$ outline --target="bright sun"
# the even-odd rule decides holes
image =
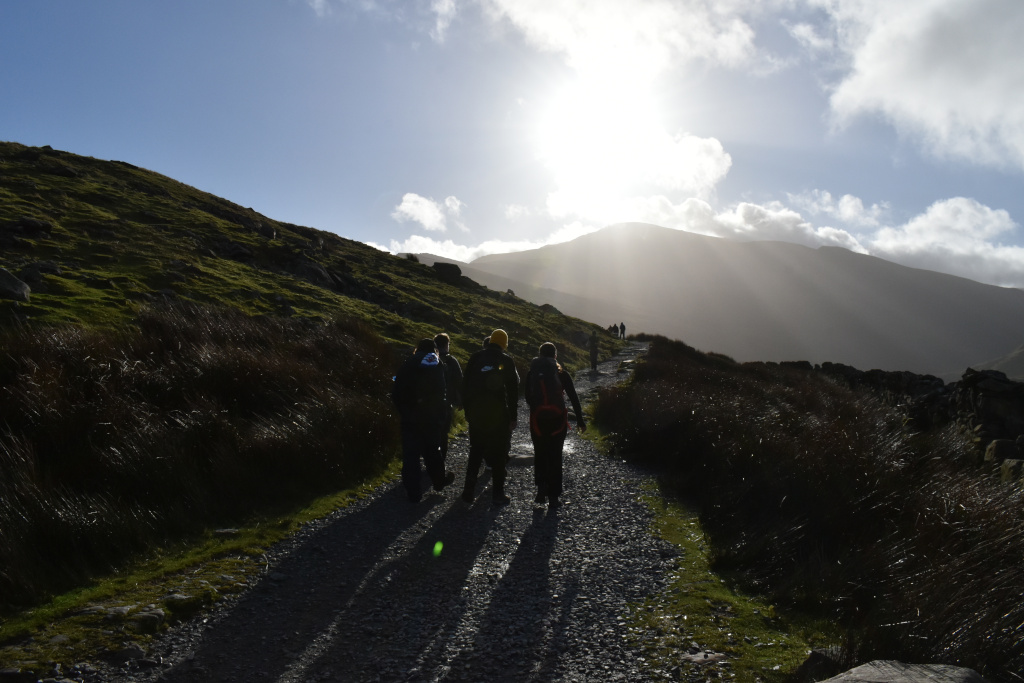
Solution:
[[[582,184],[606,190],[618,189],[648,163],[653,161],[652,136],[662,129],[656,120],[651,99],[638,91],[630,92],[620,87],[606,87],[602,84],[579,83],[555,96],[545,110],[540,123],[539,146],[541,158],[561,180],[572,185]]]
[[[689,135],[673,135],[666,132],[657,102],[646,83],[613,83],[606,81],[581,81],[564,89],[550,100],[538,123],[537,147],[540,158],[553,174],[559,189],[549,196],[549,209],[556,215],[591,215],[607,218],[627,212],[630,198],[656,191],[691,189],[699,179],[706,154],[700,146],[706,142]]]

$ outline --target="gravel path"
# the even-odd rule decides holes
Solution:
[[[223,604],[204,622],[179,626],[153,643],[149,655],[165,663],[151,671],[125,670],[111,681],[389,681],[636,681],[662,677],[646,669],[640,652],[629,644],[627,622],[630,606],[662,588],[678,551],[650,534],[651,515],[639,499],[645,475],[625,463],[603,456],[573,431],[565,445],[565,505],[554,512],[533,503],[532,452],[523,402],[505,491],[514,499],[508,507],[491,504],[489,476],[482,473],[475,505],[459,501],[468,445],[465,435],[452,442],[448,464],[460,478],[443,493],[428,493],[420,504],[410,504],[397,481],[380,488],[373,495],[305,528],[274,551],[267,574],[248,592]],[[633,344],[621,355],[573,378],[586,404],[596,387],[622,381],[618,365],[642,352],[641,344]]]

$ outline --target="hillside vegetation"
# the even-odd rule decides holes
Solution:
[[[48,149],[0,142],[0,266],[32,290],[0,301],[0,609],[29,606],[118,566],[140,551],[281,506],[294,505],[381,472],[397,454],[397,424],[389,402],[390,380],[399,361],[419,339],[445,330],[453,337],[452,351],[463,363],[493,328],[505,328],[522,375],[541,342],[554,341],[569,367],[582,365],[586,350],[573,344],[596,326],[482,287],[450,270],[432,268],[323,231],[280,222],[144,169]],[[602,334],[603,353],[610,353],[619,342]]]
[[[0,324],[76,324],[91,328],[117,329],[132,324],[142,306],[177,300],[236,309],[250,316],[296,317],[321,322],[338,316],[364,320],[396,349],[404,350],[421,338],[444,330],[453,336],[453,352],[466,357],[494,327],[504,326],[510,335],[510,351],[518,357],[531,358],[542,341],[555,341],[569,366],[584,363],[579,349],[568,342],[572,335],[592,329],[591,325],[417,262],[394,256],[329,232],[278,221],[153,172],[120,161],[105,161],[54,150],[0,142],[0,266],[31,286],[29,301],[0,299]],[[605,351],[611,351],[615,342],[604,338]]]
[[[1019,522],[1024,492],[977,468],[977,458],[968,439],[952,425],[927,434],[906,431],[900,412],[809,368],[761,363],[740,363],[657,337],[627,386],[601,391],[594,422],[614,434],[619,452],[658,468],[666,490],[695,504],[715,549],[714,568],[778,602],[834,618],[848,629],[847,665],[879,658],[952,663],[973,668],[994,680],[1011,682],[1024,667],[1024,607],[1020,599],[1024,578],[1024,533]]]

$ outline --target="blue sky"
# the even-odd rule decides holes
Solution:
[[[282,220],[324,229],[396,252],[426,251],[464,260],[573,238],[617,221],[641,221],[733,239],[778,239],[814,246],[837,245],[896,261],[1000,285],[1024,286],[1024,16],[1020,0],[551,0],[179,0],[175,2],[0,0],[0,139],[132,162]]]

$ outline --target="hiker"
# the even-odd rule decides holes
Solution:
[[[463,375],[461,366],[456,358],[450,354],[450,337],[445,333],[440,333],[433,337],[439,358],[445,368],[446,392],[448,407],[448,416],[445,435],[442,441],[442,458],[446,458],[449,447],[447,435],[454,420],[455,410],[462,407],[462,387]]]
[[[511,502],[504,492],[506,469],[511,443],[511,435],[516,426],[519,378],[513,358],[507,353],[508,337],[504,330],[498,329],[491,334],[487,347],[476,352],[470,358],[466,367],[463,386],[465,411],[470,433],[470,450],[462,499],[469,504],[473,502],[481,461],[486,461],[492,472],[492,496],[495,503],[502,504]]]
[[[591,334],[589,341],[589,349],[591,369],[593,371],[597,370],[599,347],[599,339],[595,329]]]
[[[530,408],[530,430],[534,448],[535,481],[537,489],[535,502],[543,504],[546,498],[550,509],[559,508],[563,477],[563,447],[568,428],[568,413],[565,403],[566,394],[572,404],[578,428],[582,432],[587,431],[581,405],[571,377],[556,360],[557,350],[553,343],[547,341],[539,347],[539,356],[532,360],[526,381],[526,400]]]
[[[399,411],[403,457],[402,480],[410,502],[420,502],[422,495],[420,461],[424,462],[435,491],[440,491],[455,480],[455,473],[445,470],[441,444],[446,439],[449,423],[449,409],[446,388],[444,367],[439,357],[433,339],[427,338],[420,341],[412,355],[403,363],[396,374],[392,391],[392,399]]]
[[[620,322],[619,327],[619,338],[624,339],[626,338],[626,335],[624,322]]]

